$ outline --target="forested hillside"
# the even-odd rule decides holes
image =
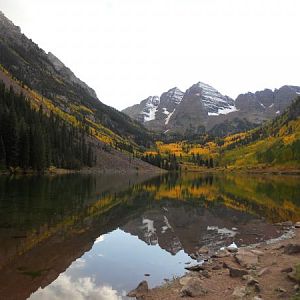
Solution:
[[[241,137],[237,139],[230,144],[223,148],[222,155],[220,159],[220,164],[223,166],[247,166],[260,165],[296,167],[300,167],[300,97],[298,96],[295,100],[286,110],[283,114],[263,126],[248,132]]]
[[[63,114],[65,119],[72,119],[76,122],[79,122],[88,127],[93,131],[93,135],[99,140],[112,145],[113,147],[118,148],[117,144],[125,149],[129,144],[134,148],[144,147],[152,144],[152,138],[148,131],[136,121],[132,120],[126,115],[102,103],[97,97],[95,92],[86,84],[74,75],[72,71],[68,68],[57,58],[51,53],[47,53],[31,40],[22,33],[20,28],[16,26],[0,12],[0,59],[1,71],[0,77],[6,76],[10,76],[27,90],[33,91],[40,100],[47,101],[48,106],[53,106]]]
[[[22,94],[18,95],[11,89],[7,90],[1,81],[0,86],[0,168],[12,168],[20,167],[25,171],[30,169],[32,170],[43,171],[51,166],[70,169],[78,169],[84,166],[92,167],[96,162],[91,143],[88,144],[86,138],[87,133],[82,129],[76,128],[71,126],[65,121],[52,113],[47,116],[43,110],[42,106],[37,110],[33,109]]]

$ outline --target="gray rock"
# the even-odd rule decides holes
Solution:
[[[189,266],[185,267],[186,270],[193,271],[200,271],[205,270],[205,267],[201,264],[197,264],[199,265]]]
[[[250,273],[246,270],[230,266],[228,266],[229,270],[229,275],[234,278],[239,277],[241,278],[242,277],[245,275],[247,275]]]
[[[289,244],[285,247],[284,252],[284,254],[289,254],[289,255],[293,254],[297,254],[300,253],[300,244]]]

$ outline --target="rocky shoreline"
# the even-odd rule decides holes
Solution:
[[[274,225],[282,227],[289,228],[288,233],[284,237],[245,247],[238,248],[233,244],[226,248],[220,250],[204,261],[204,263],[187,267],[188,272],[182,277],[167,282],[163,285],[152,289],[148,289],[148,285],[146,281],[141,282],[137,288],[128,294],[129,297],[134,297],[139,300],[147,300],[170,299],[174,300],[187,298],[216,300],[221,299],[248,299],[255,300],[288,299],[295,300],[300,299],[300,221],[293,225],[290,221]]]

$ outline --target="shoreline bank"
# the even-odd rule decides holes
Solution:
[[[299,221],[294,227],[288,222],[284,222],[282,226],[289,225],[291,234],[283,239],[277,239],[263,242],[259,244],[239,248],[233,247],[228,247],[217,252],[202,264],[187,267],[189,270],[184,276],[168,281],[164,284],[149,290],[145,288],[145,281],[143,290],[136,289],[128,295],[135,295],[136,299],[151,300],[169,299],[176,300],[188,298],[217,300],[222,299],[246,299],[257,300],[262,299],[266,300],[277,299],[300,299],[300,226]]]

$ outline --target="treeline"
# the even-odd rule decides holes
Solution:
[[[96,161],[92,145],[87,143],[86,138],[86,132],[82,129],[72,127],[63,120],[51,113],[48,117],[41,107],[38,111],[33,109],[23,95],[17,95],[11,87],[8,91],[2,81],[0,83],[0,168],[6,168],[14,171],[18,166],[25,171],[30,169],[42,172],[51,166],[69,169],[79,169],[84,166],[93,166]]]
[[[158,167],[166,170],[175,171],[179,170],[179,164],[175,155],[176,154],[169,154],[168,157],[163,157],[159,154],[147,154],[143,156],[142,155],[141,159],[146,162]]]
[[[203,159],[197,152],[196,156],[193,152],[192,155],[189,161],[199,166],[201,166],[209,168],[213,168],[214,166],[214,161],[212,157],[211,157],[207,159]]]

